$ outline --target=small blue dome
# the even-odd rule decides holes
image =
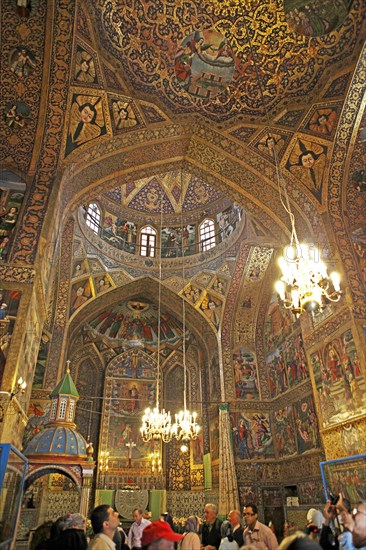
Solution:
[[[74,456],[86,458],[86,450],[87,444],[82,435],[75,430],[71,428],[63,426],[53,426],[45,429],[34,436],[28,444],[24,452],[25,456],[36,455],[49,455]]]

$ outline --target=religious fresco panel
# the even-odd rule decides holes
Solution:
[[[113,129],[115,133],[122,133],[141,126],[142,124],[141,118],[133,102],[126,98],[114,98],[110,100],[110,106],[112,122]]]
[[[299,481],[298,483],[299,501],[300,505],[324,504],[325,500],[324,490],[322,482],[319,477],[319,480],[315,480]]]
[[[49,392],[44,392],[44,394],[38,392],[39,396],[33,396],[30,401],[28,409],[28,421],[24,431],[22,443],[25,449],[32,438],[44,429],[49,420],[49,415],[51,406],[51,402],[48,396]]]
[[[288,405],[274,411],[274,429],[275,447],[278,458],[292,456],[297,453],[295,424],[294,420],[293,411],[291,405]]]
[[[283,133],[273,132],[271,131],[270,133],[266,132],[261,136],[259,140],[254,146],[262,153],[271,159],[280,158],[283,151],[289,139],[287,135]]]
[[[198,308],[208,320],[212,323],[216,330],[218,330],[220,326],[223,306],[223,301],[219,298],[215,296],[208,292],[204,291]]]
[[[296,328],[299,326],[299,321],[294,321],[293,316],[289,309],[284,308],[279,299],[277,294],[273,294],[271,298],[265,322],[264,331],[265,350],[270,351],[278,347],[281,342]]]
[[[230,282],[229,280],[221,276],[215,276],[214,278],[209,285],[208,288],[213,291],[223,296],[225,296],[229,286]]]
[[[163,227],[161,233],[161,254],[163,258],[169,258],[187,256],[195,254],[196,250],[195,243],[196,239],[195,235],[196,229],[195,225],[186,225],[182,227]]]
[[[50,339],[47,334],[43,333],[42,335],[39,349],[37,359],[34,376],[33,378],[32,389],[42,388],[43,384],[44,376],[45,372],[48,353],[50,346]]]
[[[102,96],[78,94],[74,93],[72,97],[69,119],[69,125],[66,140],[65,157],[80,146],[106,134],[107,130],[104,109],[103,100]]]
[[[239,485],[238,487],[240,504],[241,508],[245,506],[246,504],[250,503],[257,504],[257,497],[256,488],[255,486],[247,485]]]
[[[32,112],[31,108],[28,104],[23,101],[15,101],[13,102],[8,102],[3,110],[3,117],[6,125],[14,131],[18,131],[23,128],[28,124],[32,117],[31,112]]]
[[[308,138],[303,137],[297,139],[293,145],[286,163],[286,167],[290,173],[294,175],[296,179],[302,182],[320,202],[322,195],[323,184],[325,180],[327,164],[328,147],[320,143],[313,141]]]
[[[336,495],[341,494],[349,501],[352,507],[357,505],[358,502],[366,499],[366,455],[358,455],[342,460],[342,459],[320,463],[325,482],[327,491]]]
[[[28,48],[24,46],[18,46],[11,49],[9,55],[9,61],[10,69],[19,79],[23,79],[32,74],[34,70],[37,65],[36,59],[33,52]]]
[[[275,457],[272,432],[270,424],[269,414],[261,412],[243,412],[241,413],[234,413],[231,418],[234,447],[234,454],[236,458],[240,460],[244,459],[261,458],[266,459]]]
[[[110,289],[113,285],[112,280],[106,271],[104,274],[98,276],[93,278],[93,282],[95,291],[97,295],[101,294]]]
[[[69,317],[71,316],[82,306],[89,300],[92,298],[92,293],[91,284],[89,278],[77,282],[73,284],[71,288]]]
[[[98,80],[96,68],[96,63],[94,60],[94,56],[79,44],[77,44],[76,49],[75,59],[74,74],[74,79],[79,83],[98,84]]]
[[[186,299],[193,304],[194,304],[198,303],[201,297],[203,290],[191,283],[188,283],[185,287],[183,291],[185,299]]]
[[[1,385],[5,368],[15,324],[19,305],[22,293],[16,290],[2,289],[0,287],[0,387]]]
[[[343,24],[349,13],[352,7],[353,0],[323,0],[319,3],[312,0],[284,0],[284,8],[287,23],[292,31],[307,37],[320,36],[326,35],[333,31]]]
[[[276,349],[266,356],[266,362],[268,369],[268,379],[271,395],[271,397],[276,397],[282,393],[294,387],[305,380],[309,378],[307,363],[301,333],[295,332],[290,336]]]
[[[363,227],[358,227],[352,230],[350,235],[353,246],[361,274],[362,280],[366,286],[366,226],[361,226]],[[364,181],[365,191],[366,189],[366,169],[365,172]]]
[[[209,425],[210,445],[211,461],[213,462],[219,460],[219,443],[220,439],[219,420],[219,414],[218,407],[214,407],[210,410],[209,419]]]
[[[335,107],[330,107],[318,108],[313,111],[303,130],[323,137],[329,139],[333,138],[336,129],[338,116],[339,106]]]
[[[323,427],[340,423],[355,417],[366,412],[366,387],[364,378],[362,374],[360,362],[353,336],[352,330],[350,329],[310,354],[311,363],[313,368],[320,410],[321,422]]]
[[[14,172],[3,170],[0,179],[0,261],[6,261],[9,253],[14,228],[16,227],[20,210],[24,197],[26,186]]]
[[[240,222],[242,218],[243,214],[243,209],[235,203],[225,210],[216,215],[217,221],[219,227],[218,234],[218,238],[219,242],[221,242],[230,236],[236,228]]]
[[[119,249],[129,253],[136,254],[137,228],[135,224],[125,219],[122,219],[108,212],[106,212],[103,219],[101,228],[100,237],[109,244]]]
[[[293,404],[293,409],[295,421],[297,444],[298,452],[301,454],[311,450],[320,448],[320,439],[317,418],[313,398],[309,396]]]
[[[233,362],[235,386],[236,399],[242,399],[246,400],[251,399],[259,399],[259,388],[258,377],[257,362],[255,354],[252,352],[243,348],[240,348],[233,353]]]
[[[79,259],[73,262],[72,273],[72,278],[77,278],[89,272],[89,268],[87,260],[85,259],[81,260]]]

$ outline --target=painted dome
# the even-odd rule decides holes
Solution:
[[[87,448],[87,444],[83,436],[74,429],[66,426],[53,426],[47,428],[34,436],[25,449],[24,454],[28,457],[34,455],[41,456],[45,455],[68,456],[72,456],[81,457],[86,459],[87,455],[86,448]]]

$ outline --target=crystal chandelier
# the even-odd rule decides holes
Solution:
[[[196,439],[200,430],[200,426],[196,423],[197,416],[196,412],[190,412],[187,408],[187,377],[186,354],[186,330],[185,299],[182,295],[182,322],[183,326],[182,345],[183,367],[184,386],[183,399],[184,409],[177,414],[175,414],[175,421],[172,427],[172,431],[174,438],[180,441],[188,442]],[[182,269],[183,289],[185,285],[185,271],[184,258],[185,250],[183,246],[183,237],[181,240],[182,245],[181,249],[182,261]],[[181,233],[183,236],[183,192],[181,195]]]
[[[282,276],[276,283],[275,287],[285,308],[290,309],[298,317],[304,310],[310,313],[323,309],[328,302],[338,302],[342,294],[340,287],[340,275],[336,272],[332,272],[328,278],[326,266],[323,261],[321,261],[319,252],[314,246],[303,244],[299,244],[296,240],[288,246],[284,248],[283,254],[280,258],[278,263],[282,271]]]
[[[165,409],[159,410],[160,378],[160,351],[161,329],[161,291],[162,269],[162,249],[161,244],[162,224],[163,202],[161,196],[160,223],[160,242],[159,265],[159,280],[158,303],[158,328],[157,359],[156,393],[156,403],[153,409],[149,408],[145,409],[140,430],[141,435],[144,442],[148,442],[152,440],[160,440],[166,443],[172,440],[172,428],[170,412],[166,412]]]

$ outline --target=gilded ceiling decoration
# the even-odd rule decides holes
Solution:
[[[195,1],[177,2],[172,0],[117,2],[99,0],[95,3],[96,19],[103,46],[120,61],[124,72],[133,87],[140,92],[154,96],[173,112],[185,114],[199,111],[203,116],[223,120],[230,119],[240,114],[248,116],[264,116],[263,101],[271,115],[283,108],[289,101],[310,96],[324,76],[325,68],[350,59],[358,48],[357,39],[362,31],[365,8],[356,0],[351,7],[351,2],[338,0],[337,9],[333,2],[327,14],[332,16],[332,20],[326,23],[324,14],[319,12],[314,14],[309,2],[301,2],[300,11],[307,11],[305,17],[311,20],[306,32],[296,24],[292,24],[296,7],[293,1],[289,0],[286,14],[281,0],[241,2],[233,14],[228,6],[233,2]],[[211,45],[210,55],[216,63],[219,57],[236,66],[230,85],[227,77],[223,92],[212,99],[214,93],[206,94],[202,91],[207,82],[198,90],[188,83],[189,75],[184,79],[184,72],[197,74],[194,65],[200,56],[197,46],[202,50],[201,42],[207,54]],[[224,39],[214,46],[200,37],[213,32],[220,33]],[[177,69],[177,59],[182,60],[185,64]],[[321,26],[327,27],[328,35],[321,32]],[[184,82],[189,93],[180,85]],[[182,43],[186,50],[182,52]]]

